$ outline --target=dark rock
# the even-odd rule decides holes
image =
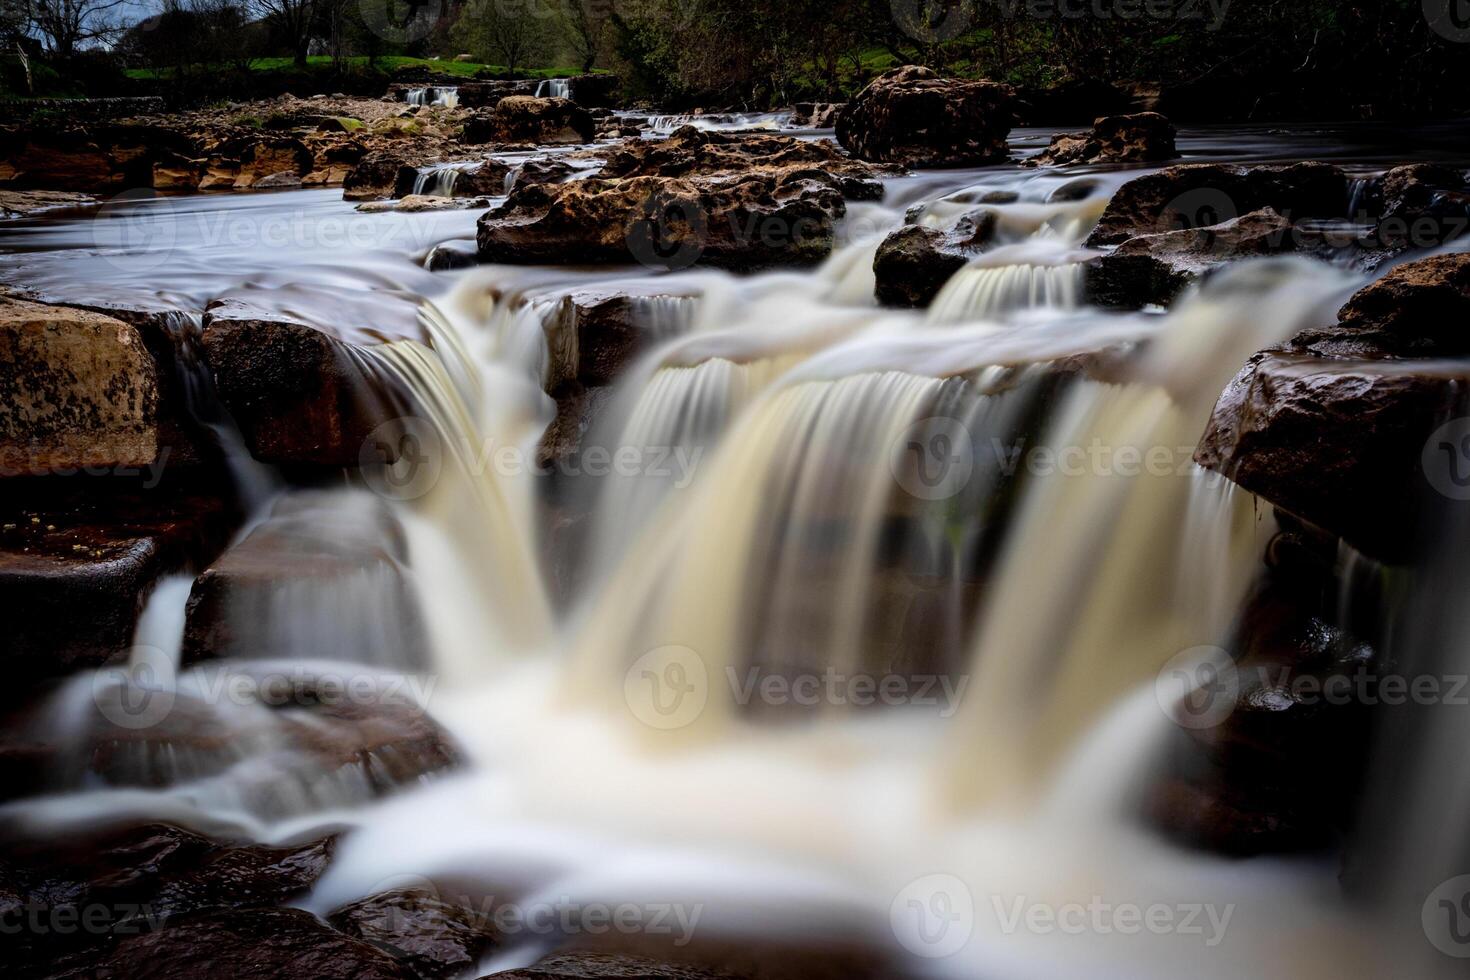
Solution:
[[[1428,437],[1445,421],[1463,413],[1462,397],[1470,369],[1422,367],[1409,362],[1328,358],[1290,351],[1266,351],[1256,355],[1224,391],[1194,457],[1202,466],[1219,471],[1250,492],[1342,537],[1371,556],[1398,562],[1412,556],[1417,536],[1420,496],[1426,489],[1422,459]]]
[[[462,140],[467,143],[476,144],[495,142],[528,142],[540,145],[589,143],[595,137],[596,125],[589,113],[571,99],[534,97],[517,95],[502,99],[489,114],[475,114],[465,122]]]
[[[1335,621],[1341,592],[1332,573],[1332,552],[1315,556],[1319,547],[1297,541],[1302,533],[1290,529],[1273,541],[1267,559],[1276,564],[1244,609],[1228,651],[1235,665],[1224,669],[1214,689],[1193,695],[1201,712],[1169,745],[1162,779],[1147,801],[1153,822],[1172,837],[1190,845],[1237,856],[1318,850],[1333,846],[1352,827],[1369,749],[1370,704],[1376,670],[1373,648]],[[1309,567],[1294,555],[1287,563],[1277,557],[1288,550],[1313,559]],[[1214,705],[1215,697],[1230,699],[1228,704]]]
[[[621,92],[621,80],[618,75],[607,73],[577,75],[567,79],[570,92],[570,98],[578,104],[587,108],[602,108],[617,105]]]
[[[1091,248],[1119,244],[1137,235],[1211,226],[1268,207],[1296,223],[1305,218],[1344,218],[1348,201],[1348,180],[1340,168],[1322,163],[1308,162],[1287,166],[1263,166],[1251,168],[1220,164],[1191,164],[1175,166],[1127,182],[1113,197],[1087,242]]]
[[[1185,288],[1223,263],[1243,258],[1297,253],[1326,254],[1331,250],[1321,237],[1299,228],[1268,207],[1216,225],[1136,236],[1127,240],[1113,252],[1089,264],[1086,274],[1086,291],[1091,302],[1110,308],[1136,309],[1150,304],[1167,305]]]
[[[426,666],[428,639],[406,565],[407,549],[401,526],[383,501],[369,494],[340,491],[298,491],[277,499],[268,516],[197,578],[189,598],[183,651],[186,662],[212,657],[294,660],[331,659],[409,669]],[[315,609],[332,609],[336,616],[313,616]]]
[[[640,956],[602,952],[562,952],[546,957],[529,967],[492,974],[483,980],[566,980],[599,980],[603,978],[622,980],[737,980],[738,975],[709,969],[698,965],[654,960]]]
[[[365,154],[343,181],[343,200],[364,201],[401,197],[411,192],[419,167],[435,161],[421,159],[411,161],[398,150],[380,150]]]
[[[1147,112],[1138,114],[1108,116],[1096,119],[1090,132],[1056,135],[1046,151],[1026,161],[1026,166],[1091,164],[1159,161],[1173,159],[1179,155],[1175,143],[1176,129],[1166,117],[1156,113]]]
[[[253,909],[241,911],[210,912],[180,920],[162,930],[128,938],[75,963],[67,963],[48,975],[53,980],[81,980],[101,976],[127,977],[133,980],[175,980],[182,977],[226,976],[241,980],[413,980],[413,974],[374,946],[338,933],[307,912],[295,909]]]
[[[953,167],[981,165],[1005,160],[1009,155],[1007,138],[1013,119],[1015,92],[1010,86],[988,81],[966,81],[942,77],[929,68],[911,65],[888,71],[869,84],[839,115],[836,128],[838,140],[858,158],[893,163],[911,167]]]
[[[0,844],[0,862],[15,910],[7,914],[20,922],[32,910],[40,910],[58,924],[66,910],[73,910],[86,928],[0,931],[0,948],[12,969],[27,963],[39,973],[46,973],[46,963],[68,956],[84,958],[100,953],[109,944],[168,927],[185,915],[216,910],[237,910],[276,905],[304,894],[327,868],[335,840],[330,837],[279,847],[213,840],[171,825],[154,824],[132,827],[107,827],[42,838],[15,838]]]
[[[1316,353],[1337,356],[1459,357],[1470,355],[1470,254],[1463,253],[1438,256],[1400,265],[1353,296],[1339,312],[1339,321],[1334,327],[1309,331],[1297,337],[1295,343]]]
[[[880,246],[875,256],[876,296],[881,305],[900,307],[927,307],[953,274],[966,265],[991,242],[997,222],[997,214],[992,210],[982,208],[966,213],[948,230],[916,225],[906,226],[889,235]]]
[[[175,480],[156,483],[164,470],[140,478],[80,476],[9,482],[0,496],[0,590],[7,598],[7,627],[0,636],[0,657],[12,685],[0,697],[7,698],[41,679],[61,677],[119,660],[131,647],[138,615],[160,576],[207,563],[223,546],[239,518],[227,495],[208,482],[192,487]]]
[[[478,964],[483,955],[498,945],[499,937],[491,922],[476,910],[443,899],[428,889],[409,888],[377,894],[340,908],[329,915],[327,920],[338,930],[382,950],[422,980],[443,980],[464,975]]]
[[[404,415],[401,395],[386,377],[365,374],[364,360],[351,348],[369,346],[378,340],[366,332],[332,334],[279,309],[264,309],[228,298],[213,302],[206,313],[201,345],[222,402],[237,423],[253,456],[265,462],[344,466],[358,466],[369,437],[381,424]],[[380,316],[375,325],[390,323],[393,303],[381,294],[372,294]],[[404,310],[402,330],[410,330],[411,312]],[[343,331],[352,329],[348,319],[343,317]],[[375,323],[365,312],[363,324]]]

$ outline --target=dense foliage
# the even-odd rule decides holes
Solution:
[[[1165,109],[1202,118],[1450,115],[1470,109],[1470,24],[1462,0],[259,0],[155,0],[149,17],[126,19],[137,8],[117,0],[0,0],[0,38],[9,54],[6,87],[112,89],[119,69],[146,70],[173,95],[256,94],[262,83],[246,77],[265,68],[282,74],[282,84],[369,87],[387,56],[437,57],[518,74],[558,65],[572,72],[608,68],[624,75],[629,95],[669,106],[761,107],[808,99],[843,99],[887,66],[918,61],[964,76],[994,78],[1029,87],[1074,80],[1111,83],[1135,92],[1161,90]],[[27,52],[28,78],[18,82],[14,52]],[[332,79],[320,79],[323,58],[330,59]]]

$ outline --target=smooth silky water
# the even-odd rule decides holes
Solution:
[[[5,806],[5,819],[50,830],[123,815],[278,841],[348,827],[334,862],[303,905],[323,914],[353,899],[411,882],[451,896],[513,896],[523,902],[672,902],[696,911],[701,939],[871,947],[899,973],[962,977],[1331,977],[1384,975],[1362,911],[1342,901],[1331,863],[1303,859],[1228,861],[1167,844],[1137,818],[1171,723],[1154,690],[1155,672],[1179,650],[1223,642],[1273,529],[1268,510],[1188,460],[1218,392],[1246,357],[1329,311],[1359,283],[1347,273],[1299,260],[1241,263],[1163,314],[1110,315],[1088,307],[1080,285],[1082,243],[1113,189],[1139,171],[1050,173],[1003,168],[893,178],[882,203],[852,206],[834,255],[817,270],[737,278],[718,272],[483,268],[431,276],[419,264],[436,243],[472,236],[474,214],[358,215],[326,192],[124,201],[101,219],[70,215],[0,227],[0,278],[62,301],[101,297],[198,314],[209,300],[247,285],[314,322],[340,329],[344,291],[379,343],[357,354],[365,376],[392,379],[436,452],[437,477],[411,495],[372,466],[327,493],[338,512],[387,505],[406,531],[406,563],[432,643],[428,668],[377,655],[366,674],[419,680],[413,696],[461,742],[470,764],[377,801],[363,770],[315,771],[296,737],[307,718],[208,698],[219,671],[259,676],[282,665],[264,660],[185,668],[179,650],[188,578],[162,582],[141,618],[131,672],[75,678],[38,723],[72,747],[49,795]],[[666,453],[670,468],[565,481],[529,465],[557,407],[546,392],[577,360],[564,297],[609,286],[630,293],[648,347],[613,390],[589,442]],[[871,259],[883,235],[909,218],[940,226],[995,191],[1001,243],[956,275],[927,314],[875,308]],[[122,741],[95,714],[142,676],[157,677],[225,736],[214,751],[187,755],[163,732]],[[310,669],[339,669],[352,649],[333,649],[331,622],[375,622],[368,587],[331,597],[289,592],[264,611],[274,650],[318,650]],[[930,677],[928,697],[864,708],[832,696],[804,706],[761,698],[760,679]],[[1128,905],[1196,910],[1190,930],[1027,928],[1028,910]],[[555,595],[548,567],[547,485],[587,514],[575,587]],[[220,444],[255,490],[251,534],[297,493],[248,460],[225,426]],[[1186,149],[1301,159],[1310,140],[1208,133],[1183,139]],[[289,229],[282,247],[234,249],[219,229]],[[381,299],[411,302],[414,322],[382,327],[365,310]],[[1168,465],[1140,474],[1115,462],[1165,446]],[[1052,466],[1072,447],[1103,447],[1103,463]],[[483,969],[533,961],[543,949],[512,945]],[[946,939],[910,913],[963,924]]]

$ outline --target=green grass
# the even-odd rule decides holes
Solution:
[[[495,73],[504,72],[504,66],[448,60],[435,60],[398,56],[382,56],[373,61],[373,68],[387,75],[407,67],[422,67],[446,74],[470,78],[478,71],[485,69]],[[255,58],[250,65],[251,71],[264,73],[296,70],[293,59],[287,57]],[[580,73],[578,68],[571,66],[553,66],[540,68],[522,68],[519,73],[528,77],[540,78],[575,75]],[[127,76],[137,79],[168,78],[172,69],[127,69]],[[307,69],[312,72],[327,72],[332,70],[334,63],[330,56],[313,56],[308,58]],[[360,56],[343,59],[347,71],[367,71],[369,66],[367,57]]]

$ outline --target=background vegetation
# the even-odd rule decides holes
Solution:
[[[1200,118],[1377,117],[1447,116],[1470,109],[1470,21],[1456,18],[1464,0],[1442,0],[1447,16],[1435,25],[1425,10],[1441,0],[0,0],[0,41],[6,53],[0,85],[12,96],[157,93],[177,101],[323,91],[374,92],[392,72],[416,66],[461,76],[564,74],[603,68],[623,75],[628,96],[672,107],[764,107],[806,100],[842,100],[888,66],[916,61],[967,77],[991,77],[1024,86],[1107,83],[1133,91],[1160,91],[1177,113]]]

